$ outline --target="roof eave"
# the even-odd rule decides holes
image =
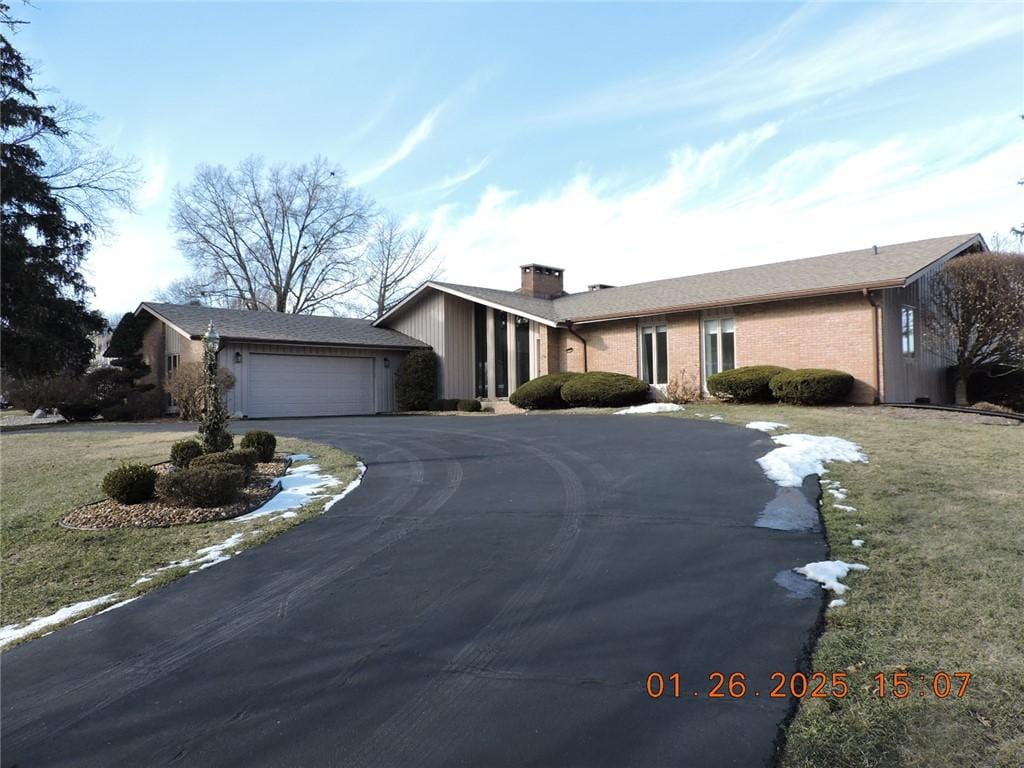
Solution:
[[[375,321],[373,325],[378,326],[396,314],[404,307],[411,302],[424,291],[429,288],[475,303],[503,311],[541,323],[550,327],[556,327],[560,324],[556,321],[517,308],[486,299],[443,285],[431,282],[427,282],[411,293],[394,307]]]

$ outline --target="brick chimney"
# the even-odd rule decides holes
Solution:
[[[521,265],[521,286],[520,293],[530,296],[541,298],[555,298],[563,295],[563,269],[536,264]]]

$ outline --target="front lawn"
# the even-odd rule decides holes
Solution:
[[[830,610],[812,662],[815,672],[849,671],[851,693],[845,700],[805,698],[787,732],[787,747],[780,764],[789,768],[896,766],[947,767],[1024,765],[1024,454],[1024,425],[977,424],[937,415],[878,408],[803,408],[782,406],[710,405],[699,403],[670,418],[706,418],[717,415],[738,426],[756,420],[786,423],[791,432],[839,436],[861,445],[870,460],[867,464],[832,463],[828,476],[849,490],[848,498],[839,502],[827,494],[823,512],[832,558],[868,564],[871,569],[851,579],[847,606]],[[966,697],[942,700],[932,695],[931,678],[938,671],[972,673]],[[874,674],[905,670],[911,675],[912,695],[903,699],[876,696]],[[856,513],[837,509],[833,503],[856,507]],[[862,549],[850,545],[854,538],[866,541]]]
[[[171,444],[185,436],[179,432],[153,431],[98,425],[85,431],[19,432],[0,436],[0,470],[2,474],[2,507],[0,511],[3,599],[0,605],[0,627],[53,613],[64,606],[116,592],[125,599],[188,573],[189,567],[164,570],[143,584],[132,586],[140,576],[166,564],[194,556],[197,550],[223,541],[240,532],[244,547],[260,543],[319,512],[325,502],[318,499],[298,509],[296,518],[266,517],[238,523],[229,520],[164,528],[73,531],[60,527],[57,522],[71,508],[103,498],[100,483],[105,473],[125,461],[155,463],[167,460]],[[278,452],[311,454],[325,473],[339,478],[343,487],[357,476],[355,457],[324,445],[281,437],[278,442]]]

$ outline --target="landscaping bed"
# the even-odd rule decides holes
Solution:
[[[284,474],[291,463],[286,457],[280,456],[269,462],[257,462],[249,483],[242,488],[238,500],[218,506],[204,507],[170,503],[158,498],[134,504],[124,504],[109,498],[76,508],[63,517],[60,522],[63,527],[81,530],[92,530],[129,527],[142,528],[164,527],[229,519],[245,514],[262,505],[278,492],[279,487],[272,484],[275,479]],[[168,462],[153,466],[159,475],[172,471],[174,467]]]

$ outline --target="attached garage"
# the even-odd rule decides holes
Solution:
[[[181,365],[202,361],[202,339],[211,323],[220,336],[218,366],[234,375],[234,386],[224,393],[225,404],[234,418],[304,417],[361,415],[392,411],[395,407],[394,376],[408,351],[429,346],[401,332],[375,326],[367,319],[291,314],[145,302],[135,312],[153,320],[143,336],[143,356],[151,367],[153,382],[159,385]]]
[[[254,353],[249,355],[248,396],[247,414],[250,418],[348,415],[369,414],[374,412],[374,359],[365,357],[348,357]]]

